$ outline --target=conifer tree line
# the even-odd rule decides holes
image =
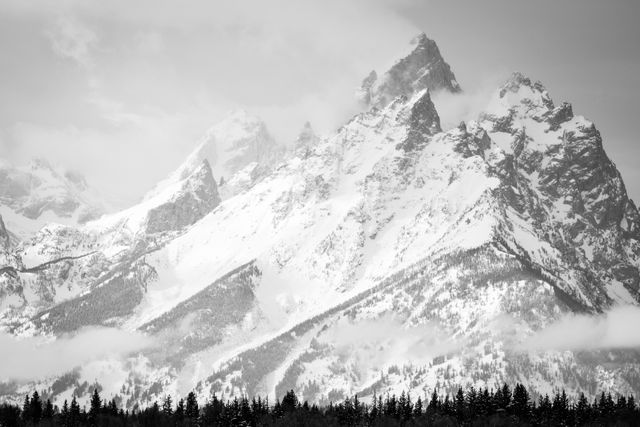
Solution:
[[[63,427],[97,426],[161,426],[364,426],[640,426],[640,411],[633,396],[613,396],[604,392],[591,402],[582,393],[574,399],[569,399],[563,389],[552,397],[545,395],[534,401],[524,385],[518,384],[512,389],[506,384],[496,390],[470,388],[465,392],[461,387],[454,396],[441,396],[435,390],[428,399],[416,398],[404,392],[399,395],[374,396],[369,403],[362,403],[357,395],[322,407],[299,400],[292,389],[271,405],[267,399],[245,397],[222,401],[215,394],[200,408],[194,392],[174,403],[172,396],[166,396],[161,403],[155,402],[145,409],[128,411],[118,407],[115,400],[102,400],[97,389],[92,394],[89,408],[81,407],[75,397],[69,402],[65,400],[61,407],[55,406],[49,400],[43,401],[37,391],[25,397],[22,407],[5,403],[0,406],[0,427],[35,426],[59,426]]]

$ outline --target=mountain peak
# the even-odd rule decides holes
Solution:
[[[213,127],[220,127],[226,125],[231,125],[232,123],[246,125],[250,125],[263,126],[264,124],[261,118],[248,112],[245,108],[239,108],[228,111],[224,118]]]
[[[481,115],[485,117],[492,117],[499,122],[498,126],[505,129],[504,125],[510,123],[517,117],[537,117],[545,121],[549,115],[558,116],[558,119],[567,120],[573,116],[570,105],[565,103],[556,109],[547,90],[541,82],[533,80],[519,72],[514,72],[494,93],[489,103]]]
[[[207,130],[194,149],[185,160],[168,178],[161,182],[150,192],[144,198],[149,199],[154,197],[168,187],[185,179],[199,169],[205,160],[210,167],[215,181],[219,183],[222,177],[226,182],[236,173],[250,164],[255,163],[265,166],[270,166],[279,159],[283,151],[270,134],[265,124],[260,118],[249,113],[243,109],[237,109],[229,112],[224,119]]]
[[[424,33],[420,33],[410,41],[415,46],[409,54],[399,60],[378,80],[376,72],[371,72],[363,81],[361,88],[361,97],[367,104],[382,108],[397,97],[402,95],[410,96],[422,90],[427,89],[432,92],[444,90],[455,93],[461,90],[450,67],[443,58],[436,42],[428,38]]]
[[[539,81],[533,81],[522,73],[517,71],[512,73],[502,86],[500,90],[500,96],[504,96],[507,91],[515,93],[519,91],[523,88],[527,88],[534,92],[542,93],[546,93],[547,91],[543,84]]]
[[[25,165],[15,165],[6,161],[0,162],[0,193],[1,209],[10,228],[19,235],[27,235],[36,231],[49,222],[56,222],[68,225],[82,224],[97,217],[107,209],[98,194],[89,185],[80,173],[66,171],[42,158],[37,157],[32,159]]]

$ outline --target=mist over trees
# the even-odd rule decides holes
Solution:
[[[214,395],[200,408],[194,391],[175,403],[170,395],[142,410],[126,410],[119,408],[115,400],[102,399],[97,388],[92,394],[88,408],[80,406],[75,397],[69,403],[66,399],[61,407],[55,406],[49,400],[43,401],[37,391],[25,397],[22,407],[5,403],[0,406],[0,427],[45,426],[80,427],[165,426],[377,426],[640,426],[640,411],[633,396],[602,394],[591,402],[583,395],[569,397],[563,389],[552,396],[545,395],[534,401],[524,385],[518,383],[513,389],[505,384],[496,390],[470,388],[465,391],[461,388],[453,395],[441,395],[435,390],[430,396],[416,397],[404,392],[399,395],[374,395],[370,402],[362,403],[357,395],[323,407],[300,401],[292,389],[273,403],[260,397],[249,399],[245,397],[223,400]]]

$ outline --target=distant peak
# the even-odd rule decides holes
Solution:
[[[309,121],[306,121],[303,125],[301,132],[302,133],[312,133],[314,132],[311,124]]]
[[[313,146],[318,142],[320,138],[316,134],[312,127],[311,123],[308,120],[303,126],[297,137],[294,145],[296,150],[302,150],[306,151]]]
[[[29,163],[29,167],[33,170],[44,169],[53,171],[53,167],[49,161],[41,157],[33,157]]]
[[[68,170],[64,173],[64,177],[69,181],[73,183],[79,189],[83,190],[88,188],[87,182],[85,178],[79,171]]]
[[[217,125],[228,123],[263,123],[262,119],[259,117],[250,113],[246,110],[242,108],[234,109],[229,111]]]
[[[242,108],[236,108],[238,109],[233,109],[228,112],[226,116],[226,117],[231,118],[237,118],[252,117],[247,111],[246,109]]]

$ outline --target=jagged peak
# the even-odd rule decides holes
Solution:
[[[433,92],[444,90],[454,93],[459,92],[461,89],[449,65],[443,58],[435,41],[427,37],[425,33],[420,33],[411,40],[411,45],[415,46],[411,52],[400,59],[379,79],[377,73],[373,70],[363,81],[359,95],[360,99],[368,105],[379,107],[384,107],[396,98],[403,95],[409,97],[427,88]]]
[[[298,135],[297,140],[313,138],[316,138],[317,136],[310,122],[306,121],[303,125],[303,126]]]
[[[32,158],[29,162],[29,166],[28,167],[33,170],[49,170],[53,172],[55,172],[55,170],[51,163],[46,159],[42,157],[37,156]]]
[[[208,129],[197,143],[194,149],[177,169],[145,196],[145,200],[151,198],[173,184],[182,180],[189,176],[206,160],[213,172],[214,178],[217,182],[229,180],[232,176],[250,163],[256,162],[262,165],[269,164],[277,161],[283,150],[270,134],[264,121],[259,117],[250,113],[244,109],[236,109],[228,112],[223,119]]]
[[[320,139],[313,129],[311,124],[308,120],[307,122],[305,122],[294,143],[294,148],[297,154],[302,154],[300,155],[306,156],[311,148],[317,144]]]
[[[229,110],[222,120],[214,125],[213,128],[217,127],[221,127],[225,125],[249,125],[266,126],[263,121],[259,116],[249,113],[245,108],[241,108]]]
[[[425,33],[421,32],[411,40],[411,44],[416,46],[410,55],[421,55],[426,56],[430,58],[442,58],[441,54],[437,45],[435,41],[427,37]]]
[[[523,117],[536,117],[543,118],[554,110],[555,106],[545,86],[540,81],[534,81],[520,72],[513,72],[495,92],[481,116],[484,117],[505,118],[508,122],[513,115]]]
[[[500,88],[500,97],[504,96],[507,92],[511,92],[515,93],[519,91],[524,87],[528,88],[532,91],[544,94],[548,93],[544,85],[539,81],[534,81],[519,71],[514,71],[510,76]]]

